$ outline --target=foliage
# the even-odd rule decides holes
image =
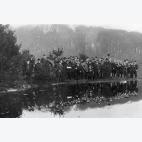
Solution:
[[[81,53],[80,52],[79,57],[80,59],[84,61],[89,57],[85,54]]]
[[[31,59],[31,57],[33,57],[29,52],[28,50],[23,50],[22,53],[20,53],[12,58],[9,65],[9,72],[12,73],[18,74],[22,74],[22,68],[25,61],[26,63],[26,61]]]
[[[34,56],[30,54],[29,50],[23,50],[21,54],[23,60],[26,61],[32,59],[30,58]]]
[[[1,74],[0,79],[5,79],[7,78],[10,79],[9,76],[17,76],[21,75],[22,71],[22,69],[23,61],[24,61],[28,60],[31,56],[28,50],[25,50],[21,52],[20,51],[21,44],[17,44],[17,39],[14,31],[10,29],[9,25],[4,25],[0,24],[0,72]],[[3,78],[2,77],[2,76],[6,76]]]
[[[48,57],[49,59],[54,60],[59,57],[63,55],[63,49],[58,48],[56,51],[55,49],[51,52],[50,52]]]
[[[42,24],[37,27],[27,27],[23,27],[16,29],[17,36],[19,41],[21,42],[22,40],[22,47],[25,49],[29,49],[36,57],[40,57],[45,53],[47,53],[55,48],[64,48],[64,56],[76,56],[80,54],[78,53],[82,53],[85,54],[90,57],[102,57],[106,56],[107,53],[110,53],[112,57],[120,59],[126,59],[124,58],[133,59],[137,59],[142,60],[142,34],[137,32],[129,32],[122,30],[107,29],[98,27],[75,25],[44,25],[44,28]]]
[[[14,32],[15,31],[12,31],[9,27],[9,25],[4,25],[0,24],[0,70],[1,72],[6,71],[8,71],[13,57],[18,55],[19,53],[20,45],[17,44],[17,40],[15,35]]]

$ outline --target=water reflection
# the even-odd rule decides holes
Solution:
[[[42,112],[50,112],[56,116],[56,115],[60,116],[64,116],[64,114],[70,111],[75,106],[76,109],[82,111],[87,109],[88,108],[102,107],[108,105],[112,105],[118,103],[124,103],[130,100],[132,101],[136,101],[138,99],[134,99],[138,94],[138,88],[137,81],[127,81],[129,82],[124,82],[120,83],[116,82],[110,83],[98,83],[92,84],[94,83],[87,84],[61,85],[51,86],[51,85],[45,88],[41,86],[35,89],[30,89],[22,93],[17,93],[1,95],[0,98],[0,117],[22,117],[22,113],[24,109],[25,110],[29,112],[33,111],[38,110]]]
[[[21,105],[22,100],[20,96],[18,95],[20,94],[5,94],[7,95],[0,94],[1,95],[0,98],[0,118],[13,118],[20,117],[22,114],[22,103]]]

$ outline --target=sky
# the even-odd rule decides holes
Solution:
[[[14,0],[7,3],[7,0],[5,0],[4,4],[3,5],[7,4],[7,11],[3,6],[0,10],[0,14],[1,20],[4,23],[8,23],[14,26],[14,27],[18,27],[25,24],[84,24],[88,25],[101,26],[109,28],[126,29],[124,30],[137,31],[142,32],[142,2],[139,0],[51,0],[26,0],[22,1]]]

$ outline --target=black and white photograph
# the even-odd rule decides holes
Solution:
[[[12,118],[43,117],[91,117],[142,117],[142,105],[141,87],[142,83],[141,78],[142,74],[142,70],[141,66],[142,62],[142,33],[130,31],[120,29],[116,29],[86,25],[51,24],[41,24],[19,25],[1,24],[0,27],[0,117]]]
[[[142,4],[141,0],[0,0],[0,129],[0,141],[5,142],[60,142],[108,142],[141,142],[142,112]]]
[[[67,8],[58,10],[58,1],[55,5],[55,9],[52,9],[48,4],[47,8],[52,11],[45,16],[47,13],[36,15],[36,19],[40,22],[30,22],[24,19],[23,12],[19,18],[20,23],[7,21],[0,24],[0,118],[118,118],[125,117],[129,118],[134,117],[142,117],[142,91],[141,87],[142,83],[142,21],[140,21],[140,7],[138,7],[138,11],[132,11],[133,3],[129,3],[129,7],[126,8],[126,3],[118,3],[116,7],[112,7],[107,2],[101,3],[96,3],[99,7],[89,5],[91,10],[85,9],[86,3],[82,2],[82,7],[80,3],[74,3],[75,6],[69,8],[73,11],[67,15],[62,16]],[[25,12],[27,15],[30,10],[30,5]],[[21,9],[18,6],[15,14]],[[43,19],[48,19],[48,22],[43,22]],[[67,22],[59,21],[65,18]],[[76,12],[76,19],[73,17]],[[29,12],[30,19],[32,19],[32,17]],[[114,11],[117,7],[118,12]],[[84,11],[84,15],[80,14]],[[34,8],[33,13],[36,12]],[[79,8],[76,7],[80,4]]]

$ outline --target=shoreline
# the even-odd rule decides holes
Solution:
[[[23,85],[22,83],[21,85],[16,87],[15,85],[15,87],[1,86],[1,85],[0,83],[0,87],[2,90],[1,89],[0,94],[18,93],[26,91],[30,89],[35,89],[39,87],[42,87],[46,89],[46,88],[60,85],[72,85],[85,84],[89,84],[104,83],[116,83],[114,82],[127,83],[129,81],[141,81],[142,79],[140,78],[128,78],[130,79],[123,78],[119,79],[121,78],[117,78],[113,79],[112,78],[108,79],[104,79],[90,80],[70,80],[62,82],[49,82],[45,81],[33,82],[29,82],[23,81]],[[5,81],[4,83],[6,83]]]

